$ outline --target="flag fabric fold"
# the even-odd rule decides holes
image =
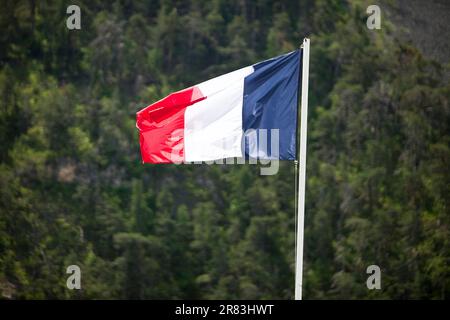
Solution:
[[[143,163],[175,163],[199,161],[209,161],[237,157],[248,157],[266,159],[295,160],[296,156],[296,135],[299,79],[301,50],[296,50],[287,54],[258,63],[223,75],[171,94],[139,111],[137,117],[136,125],[139,131],[141,153]],[[277,129],[277,135],[270,135],[271,129]],[[278,143],[276,150],[272,148],[273,143]],[[268,133],[263,135],[257,132],[263,131]],[[261,137],[267,137],[266,141],[261,141]]]

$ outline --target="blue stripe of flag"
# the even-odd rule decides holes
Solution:
[[[265,159],[296,160],[296,154],[297,111],[298,103],[299,76],[301,52],[299,49],[290,53],[264,61],[254,65],[254,72],[245,78],[244,83],[243,112],[243,126],[244,132],[247,132],[245,136],[245,156],[254,158],[255,154],[249,150],[255,150],[252,146],[258,146],[258,158]],[[270,129],[279,129],[279,156],[275,155],[275,150],[271,150],[271,140]],[[256,144],[258,141],[257,129],[268,129],[268,133],[267,148],[260,143]],[[253,134],[248,134],[249,129],[256,129]]]

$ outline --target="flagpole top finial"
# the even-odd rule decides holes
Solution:
[[[303,40],[303,41],[300,46],[300,48],[303,48],[305,43],[309,41],[309,38],[307,37],[306,36]]]

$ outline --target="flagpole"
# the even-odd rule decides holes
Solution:
[[[307,128],[308,94],[310,43],[310,38],[305,38],[302,45],[303,50],[302,57],[302,79],[301,102],[301,115],[300,138],[299,165],[298,175],[298,188],[297,223],[296,267],[295,280],[295,300],[302,300],[302,287],[303,265],[303,251],[304,229],[304,218],[305,196],[306,163]]]

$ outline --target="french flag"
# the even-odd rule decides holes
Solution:
[[[137,126],[140,137],[140,146],[143,163],[174,163],[210,161],[237,157],[267,159],[296,160],[296,139],[298,96],[300,65],[302,52],[300,49],[220,76],[183,90],[173,93],[137,112]],[[267,132],[267,138],[264,142],[258,131]],[[277,131],[276,139],[269,133]],[[272,146],[278,143],[276,150]]]

